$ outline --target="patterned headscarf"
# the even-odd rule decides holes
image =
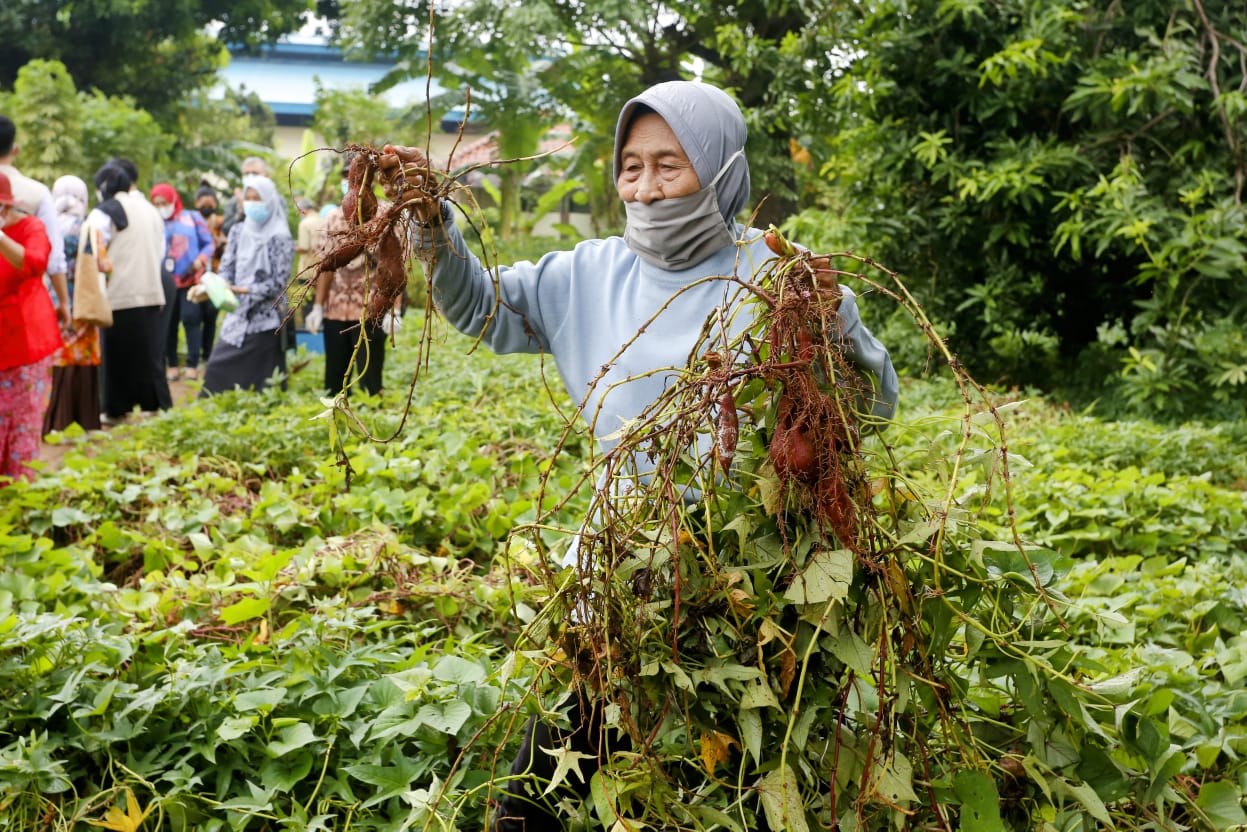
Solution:
[[[243,178],[244,193],[248,188],[256,191],[269,209],[269,215],[263,223],[258,223],[248,218],[237,224],[239,229],[236,247],[235,276],[238,285],[248,285],[257,272],[270,270],[269,247],[272,240],[284,237],[288,239],[292,237],[285,211],[285,204],[272,180],[264,176],[250,175]]]

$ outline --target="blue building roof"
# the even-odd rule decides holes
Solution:
[[[284,40],[253,53],[231,50],[231,59],[221,74],[228,85],[256,93],[264,103],[272,109],[281,124],[307,124],[314,114],[317,83],[325,89],[366,91],[394,68],[395,62],[348,60],[339,49],[320,42],[297,42]],[[445,92],[435,81],[416,78],[391,87],[380,95],[394,108],[403,108],[426,102],[426,90],[431,97]]]

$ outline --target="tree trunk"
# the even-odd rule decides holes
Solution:
[[[501,239],[509,241],[514,239],[518,228],[522,209],[521,198],[521,180],[520,173],[514,165],[504,167],[500,174],[501,179],[500,186],[499,226]]]

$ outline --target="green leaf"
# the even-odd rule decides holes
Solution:
[[[1215,829],[1228,829],[1247,825],[1247,815],[1243,808],[1243,794],[1239,787],[1223,779],[1204,783],[1200,788],[1196,803],[1208,816]]]
[[[101,524],[95,533],[96,541],[106,552],[126,552],[133,543],[132,536],[111,520]]]
[[[307,778],[315,761],[314,755],[306,751],[298,751],[297,753],[280,755],[263,761],[260,766],[259,771],[262,782],[283,792],[288,792]]]
[[[234,705],[240,711],[258,710],[264,713],[268,712],[285,698],[286,693],[285,689],[275,688],[262,688],[243,692],[234,697]]]
[[[771,707],[780,708],[779,703],[767,680],[763,678],[746,684],[744,693],[741,698],[740,706],[742,709]]]
[[[393,765],[357,764],[348,766],[344,769],[350,776],[367,784],[376,787],[377,791],[364,803],[364,807],[369,807],[406,793],[421,771],[418,763],[399,754]]]
[[[847,549],[821,549],[811,557],[804,571],[795,578],[784,595],[785,600],[800,604],[822,604],[832,600],[841,601],[847,596],[853,573],[853,553]]]
[[[266,615],[270,608],[270,600],[266,598],[248,598],[222,608],[220,612],[220,619],[229,626]]]
[[[256,716],[244,717],[227,717],[217,729],[216,733],[223,740],[227,742],[238,738],[248,733],[258,720]]]
[[[435,704],[422,705],[417,714],[417,718],[424,724],[444,734],[453,735],[459,731],[472,715],[472,709],[468,704],[459,700]]]
[[[442,658],[433,668],[435,678],[441,681],[455,684],[466,685],[481,683],[486,677],[484,669],[477,663],[458,656],[450,655]]]
[[[611,777],[605,769],[599,768],[590,780],[590,790],[597,816],[601,819],[604,825],[610,828],[619,820],[619,815],[611,796],[619,794],[620,784]],[[609,790],[607,786],[607,778],[611,780]]]
[[[1000,801],[995,782],[987,773],[977,770],[963,769],[954,776],[953,783],[954,792],[961,803],[959,829],[965,832],[1005,832],[999,808]]]
[[[741,733],[741,740],[744,747],[759,765],[763,762],[761,749],[762,745],[762,723],[760,713],[757,709],[749,708],[741,708],[737,716],[737,724]]]
[[[757,786],[769,828],[789,832],[808,832],[809,828],[799,788],[799,782],[791,767],[786,766],[771,771],[763,777]]]
[[[874,650],[857,633],[850,630],[841,633],[831,639],[833,654],[858,675],[863,678],[871,678],[874,661]]]
[[[279,739],[274,740],[269,743],[266,750],[270,756],[279,757],[318,740],[318,738],[308,724],[302,721],[282,727],[279,732]]]
[[[877,791],[894,804],[911,803],[917,801],[917,797],[913,790],[913,778],[912,765],[908,759],[898,752],[893,752],[892,756],[880,773],[876,785]]]
[[[53,510],[52,515],[52,524],[59,528],[84,523],[89,519],[87,515],[78,508],[62,506]]]
[[[1092,817],[1111,828],[1113,824],[1103,801],[1091,786],[1085,783],[1076,784],[1063,778],[1056,778],[1051,782],[1056,791],[1067,795],[1076,799]]]

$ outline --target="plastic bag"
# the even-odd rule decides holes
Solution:
[[[209,299],[216,308],[229,312],[237,309],[239,305],[238,298],[231,289],[227,282],[216,273],[208,271],[203,274],[200,282],[206,291]]]

